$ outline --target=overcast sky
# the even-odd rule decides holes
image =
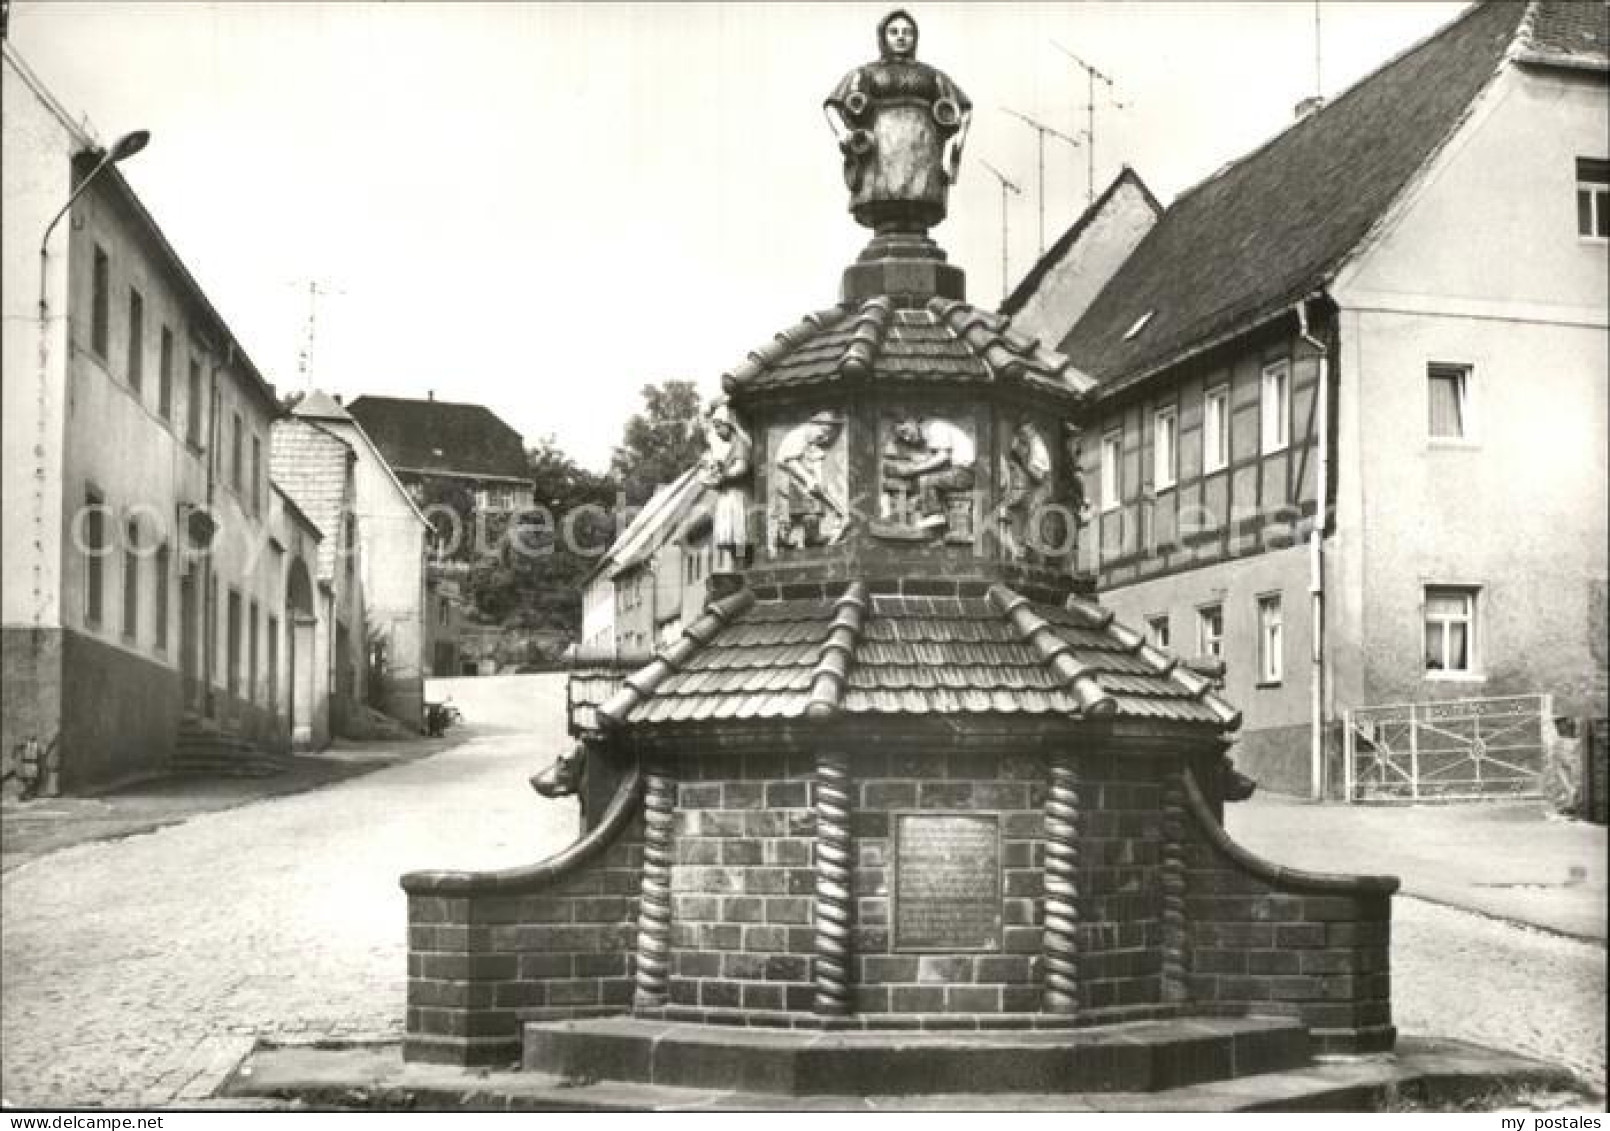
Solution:
[[[602,469],[644,382],[686,376],[714,395],[721,373],[804,313],[836,302],[839,274],[869,236],[848,217],[839,160],[820,102],[847,69],[875,55],[875,23],[893,4],[701,4],[17,3],[10,38],[50,88],[105,141],[136,127],[152,131],[150,148],[121,167],[259,367],[283,391],[300,388],[310,279],[332,293],[319,301],[311,384],[348,397],[373,393],[486,403],[531,440],[550,434],[579,462]],[[1035,132],[1003,111],[1009,107],[1073,136],[1086,128],[1087,77],[1053,44],[1060,44],[1114,80],[1097,87],[1094,156],[1097,193],[1127,162],[1164,202],[1280,131],[1316,84],[1314,3],[988,3],[909,4],[922,28],[918,56],[948,72],[976,104],[962,175],[936,238],[968,273],[970,301],[991,308],[1001,299],[1001,189],[978,161],[987,160],[1023,187],[1009,202],[1010,276],[1021,277],[1038,255]],[[1332,96],[1457,15],[1464,3],[1322,3],[1319,87]],[[1087,203],[1087,153],[1051,139],[1045,148],[1045,240],[1051,242]]]

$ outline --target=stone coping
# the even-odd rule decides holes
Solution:
[[[1326,874],[1310,872],[1275,864],[1256,855],[1233,840],[1214,815],[1192,771],[1188,767],[1182,774],[1185,804],[1213,849],[1245,872],[1272,885],[1278,890],[1296,893],[1389,896],[1399,889],[1401,882],[1396,876]]]
[[[844,1110],[1113,1112],[1402,1110],[1406,1099],[1430,1105],[1479,1097],[1494,1088],[1526,1086],[1580,1094],[1566,1070],[1534,1060],[1450,1040],[1407,1037],[1394,1054],[1321,1059],[1305,1067],[1144,1093],[972,1093],[957,1091],[908,1096],[764,1095],[713,1088],[677,1088],[660,1085],[606,1082],[509,1069],[489,1070],[404,1062],[398,1043],[258,1045],[217,1093],[210,1106],[247,1108],[295,1100],[310,1106],[385,1111],[839,1111]],[[1585,1097],[1575,1110],[1600,1111],[1604,1106]]]
[[[483,895],[516,895],[536,893],[572,872],[604,850],[636,816],[644,782],[641,767],[636,767],[621,782],[599,822],[580,839],[550,858],[533,864],[498,871],[478,872],[424,871],[405,874],[399,882],[408,895],[458,896]]]

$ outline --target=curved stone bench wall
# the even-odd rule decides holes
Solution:
[[[626,777],[598,826],[573,847],[546,863],[496,874],[418,873],[408,876],[410,943],[407,1057],[480,1065],[516,1059],[522,1023],[629,1012],[645,1018],[778,1027],[948,1029],[1059,1028],[1187,1014],[1280,1014],[1300,1018],[1322,1050],[1361,1051],[1391,1047],[1388,962],[1391,878],[1315,876],[1266,864],[1229,840],[1182,755],[1043,752],[982,752],[959,739],[949,748],[883,745],[847,756],[719,752],[687,754]],[[983,818],[999,831],[999,930],[988,944],[961,949],[900,944],[894,936],[894,822],[903,815]]]

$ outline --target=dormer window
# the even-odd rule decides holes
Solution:
[[[1141,333],[1155,314],[1155,310],[1149,310],[1138,318],[1124,335],[1122,340],[1131,341]]]

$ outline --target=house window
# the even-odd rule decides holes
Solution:
[[[1576,162],[1577,180],[1577,219],[1579,236],[1597,239],[1610,237],[1610,159],[1578,158]]]
[[[197,358],[190,358],[187,385],[187,441],[195,448],[200,448],[202,436],[202,417],[204,410],[201,365]]]
[[[277,694],[278,682],[277,678],[279,658],[279,619],[270,614],[267,618],[266,646],[267,705],[271,714],[277,711]]]
[[[1470,588],[1450,587],[1426,587],[1424,603],[1425,669],[1429,672],[1452,673],[1469,673],[1474,671],[1476,591]]]
[[[94,250],[92,281],[92,309],[91,342],[94,352],[105,361],[109,355],[109,313],[110,291],[109,256],[98,244]]]
[[[157,651],[166,651],[169,631],[168,622],[169,616],[170,546],[165,542],[158,547],[154,557],[155,566],[154,589],[155,643]]]
[[[438,624],[441,626],[447,626],[449,622],[449,606],[446,597],[439,597],[438,602]]]
[[[1441,439],[1463,439],[1469,436],[1469,367],[1440,364],[1433,364],[1428,367],[1428,429],[1430,437]]]
[[[246,698],[248,702],[255,702],[257,697],[258,681],[259,629],[260,612],[258,603],[254,600],[249,604],[247,661],[248,673],[246,685]]]
[[[242,488],[243,458],[243,424],[241,415],[237,411],[232,418],[232,430],[230,462],[230,480],[232,488],[239,498]]]
[[[1156,411],[1154,418],[1154,444],[1153,448],[1154,464],[1154,488],[1160,490],[1172,487],[1176,481],[1178,428],[1176,408],[1170,407]]]
[[[158,412],[165,419],[171,420],[172,404],[174,341],[171,329],[163,325],[160,333],[159,364]]]
[[[98,625],[102,622],[104,601],[104,569],[103,560],[108,551],[106,531],[106,509],[102,495],[93,490],[86,490],[83,530],[83,549],[85,556],[85,616],[88,623]]]
[[[1198,653],[1203,656],[1222,658],[1223,652],[1223,608],[1219,603],[1198,608]]]
[[[143,296],[135,289],[130,287],[128,315],[128,358],[127,371],[129,384],[136,392],[141,389],[143,381]]]
[[[131,640],[137,640],[139,612],[139,529],[136,522],[128,522],[126,529],[127,540],[124,549],[123,594],[123,617],[122,632],[124,637]]]
[[[1110,511],[1119,507],[1121,494],[1119,481],[1121,450],[1121,434],[1116,432],[1103,437],[1101,452],[1101,510]]]
[[[1264,367],[1262,373],[1261,419],[1261,451],[1266,454],[1283,450],[1289,443],[1290,397],[1289,362],[1283,360]]]
[[[1170,626],[1169,617],[1165,614],[1150,616],[1146,617],[1148,641],[1155,647],[1162,649],[1170,648]]]
[[[1259,633],[1258,638],[1258,680],[1261,685],[1273,685],[1281,683],[1283,670],[1283,627],[1281,599],[1278,594],[1259,597],[1257,603]]]
[[[1228,408],[1229,394],[1226,385],[1207,391],[1204,402],[1203,437],[1203,474],[1221,470],[1229,463],[1229,425]]]
[[[242,605],[240,593],[231,588],[228,594],[227,612],[226,663],[226,687],[231,697],[239,697],[240,674],[241,624]]]
[[[251,508],[253,514],[261,514],[262,496],[262,457],[261,438],[254,434],[251,441]]]

